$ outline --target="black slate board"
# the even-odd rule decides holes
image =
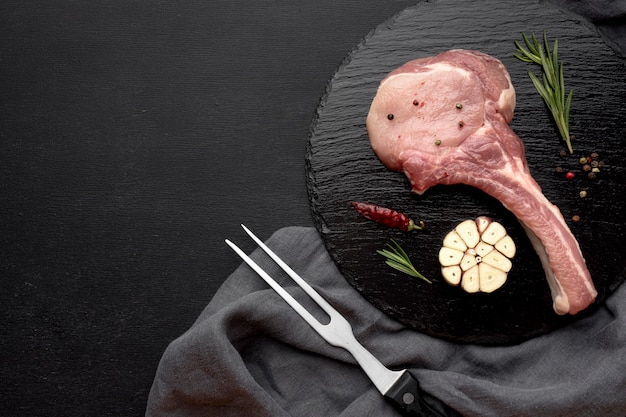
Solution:
[[[589,22],[545,2],[511,2],[499,0],[465,1],[438,0],[420,3],[376,27],[346,59],[331,80],[313,121],[307,154],[308,191],[316,224],[334,261],[351,284],[382,312],[419,331],[451,341],[485,344],[512,344],[557,329],[592,312],[626,277],[626,257],[622,240],[626,234],[626,206],[623,195],[626,190],[626,116],[626,82],[623,56],[606,43]],[[550,293],[540,262],[516,219],[498,201],[476,189],[465,186],[436,186],[420,197],[412,193],[405,175],[387,170],[371,150],[365,126],[366,115],[380,80],[390,71],[409,60],[456,48],[477,49],[501,59],[508,68],[517,92],[517,105],[512,127],[525,143],[530,170],[548,198],[560,208],[579,242],[599,293],[595,306],[575,316],[557,316],[553,311]],[[437,254],[443,238],[458,222],[481,215],[488,215],[504,225],[519,247],[507,283],[494,294],[465,294],[460,288],[448,286],[440,276]],[[560,39],[559,54],[565,66],[566,87],[575,89],[571,113],[571,132],[576,136],[573,156],[562,157],[558,153],[565,148],[527,74],[528,69],[538,72],[539,68],[513,59],[514,40],[521,40],[521,32],[541,34],[546,29],[550,40]],[[407,235],[360,218],[349,206],[349,200],[367,201],[400,210],[426,222],[425,231]],[[382,248],[393,238],[409,252],[418,270],[434,281],[431,285],[388,268],[374,251]],[[597,151],[605,166],[594,181],[585,178],[577,159]],[[577,174],[570,182],[554,169],[558,165]],[[580,215],[581,221],[573,224],[572,215]],[[578,195],[583,188],[589,195],[583,199]]]

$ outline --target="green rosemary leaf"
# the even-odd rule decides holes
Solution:
[[[570,153],[573,154],[569,130],[569,120],[573,89],[566,96],[563,72],[563,64],[558,62],[558,39],[554,41],[551,49],[546,34],[544,30],[542,42],[538,41],[534,33],[529,38],[525,33],[521,33],[525,48],[518,41],[514,41],[517,53],[512,55],[523,62],[536,63],[542,67],[542,81],[529,70],[528,74],[533,84],[549,109],[561,137],[565,142]]]
[[[430,284],[432,282],[418,272],[411,262],[409,257],[402,247],[394,240],[392,238],[391,243],[387,244],[388,249],[377,250],[376,252],[386,258],[385,264],[399,271],[418,278],[422,279]]]
[[[552,65],[553,69],[556,69],[563,65],[559,65],[558,60],[558,39],[555,39],[553,47],[552,58]],[[548,47],[547,38],[545,38],[545,33],[544,31],[544,36],[546,47],[547,49]]]
[[[403,249],[396,241],[392,239],[391,242],[392,243],[394,248],[394,252],[401,256],[402,258],[407,260],[409,259],[408,255]]]
[[[564,103],[565,109],[567,108],[567,104],[565,98],[565,89],[563,73],[563,65],[561,64],[559,68],[559,77],[560,81],[559,86],[559,99],[560,103]]]
[[[378,250],[377,253],[378,253],[385,257],[390,261],[398,263],[402,263],[405,259],[395,253],[385,249],[386,250]]]
[[[400,263],[392,262],[394,261],[387,260],[385,263],[389,266],[395,269],[412,276],[416,276],[412,269],[409,268]]]
[[[538,79],[535,74],[529,71],[528,74],[531,79],[532,82],[539,94],[544,100],[549,107],[553,107],[551,105],[551,98],[550,94],[545,86],[545,81],[543,82]]]
[[[565,123],[568,127],[569,129],[569,122],[570,108],[573,94],[573,90],[570,90],[565,103]],[[569,136],[569,131],[568,134]]]

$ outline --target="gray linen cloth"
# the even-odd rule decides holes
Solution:
[[[407,368],[420,382],[423,389],[465,416],[626,417],[626,285],[621,285],[597,312],[566,327],[514,346],[490,347],[449,343],[408,329],[377,310],[349,285],[331,260],[316,230],[312,228],[291,227],[278,230],[266,243],[351,321],[357,339],[389,368]],[[191,328],[169,345],[161,360],[148,401],[147,416],[246,416],[302,416],[329,417],[398,416],[397,412],[381,396],[348,353],[327,344],[258,276],[243,263],[227,280]],[[258,249],[251,256],[297,298],[308,306],[306,295]]]

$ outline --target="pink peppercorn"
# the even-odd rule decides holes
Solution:
[[[566,179],[570,180],[574,178],[575,174],[574,173],[570,171],[571,172],[567,172],[565,176],[566,178]]]

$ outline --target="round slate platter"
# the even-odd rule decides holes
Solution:
[[[319,231],[334,261],[353,287],[384,313],[421,332],[456,342],[487,344],[513,344],[556,329],[593,312],[626,276],[625,224],[626,158],[626,74],[623,57],[602,39],[591,24],[547,3],[494,0],[468,1],[437,0],[419,3],[380,25],[348,56],[329,83],[312,126],[307,154],[308,190],[313,214]],[[553,311],[550,293],[540,262],[516,219],[497,200],[469,186],[436,186],[421,196],[412,193],[405,175],[387,170],[371,150],[365,126],[366,115],[381,79],[391,70],[412,59],[432,55],[453,48],[477,49],[499,58],[507,66],[517,93],[517,104],[512,127],[525,143],[530,170],[550,201],[559,206],[582,249],[599,293],[596,304],[577,316],[557,316]],[[506,285],[492,294],[465,294],[460,288],[447,285],[440,276],[437,256],[443,237],[461,221],[486,214],[504,225],[519,247]],[[574,88],[570,129],[574,137],[575,155],[559,156],[564,147],[542,101],[528,77],[528,69],[538,73],[540,68],[514,59],[514,40],[521,40],[521,32],[541,34],[546,30],[550,41],[559,39],[559,56],[565,67],[566,88]],[[348,204],[352,199],[394,208],[426,223],[426,230],[406,234],[361,218]],[[393,238],[409,253],[417,269],[433,281],[432,285],[389,268],[375,250],[382,249]],[[577,160],[596,151],[604,164],[596,179],[589,180]],[[557,165],[576,174],[574,180],[566,180],[563,173],[554,172]],[[580,198],[579,191],[587,190],[587,198]],[[574,215],[580,216],[580,222],[571,222]]]

